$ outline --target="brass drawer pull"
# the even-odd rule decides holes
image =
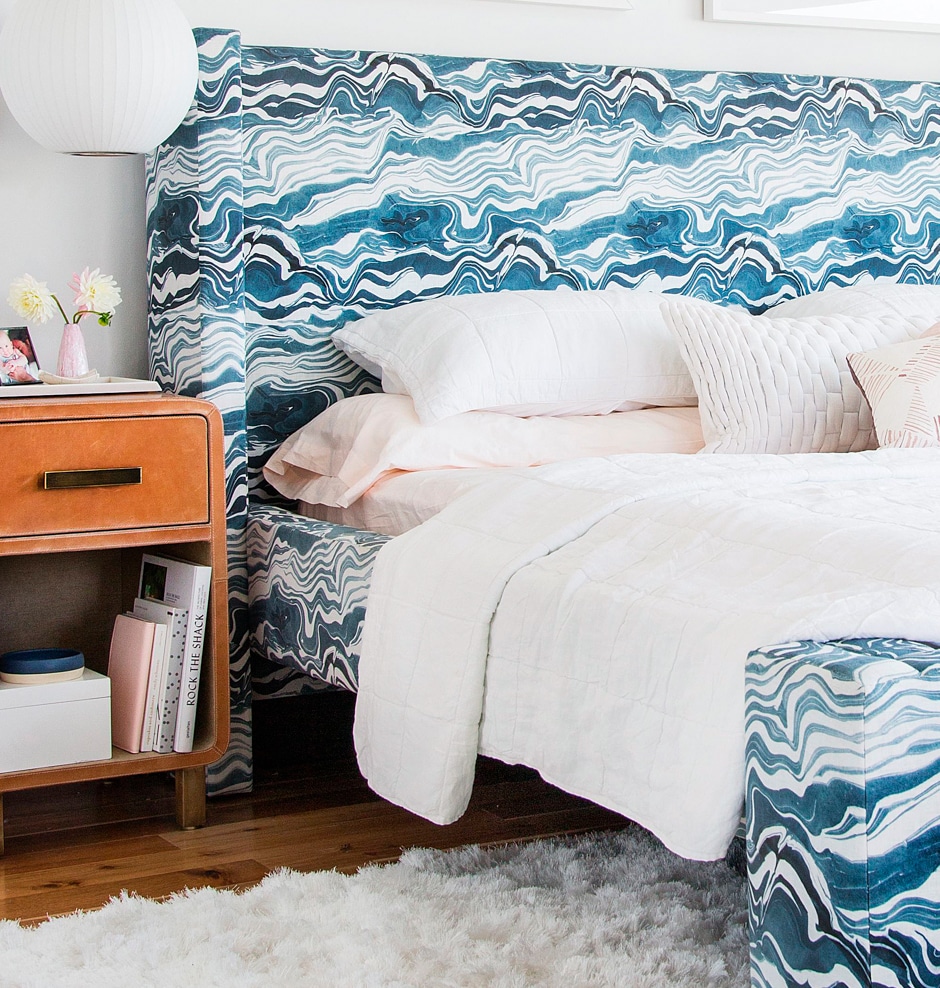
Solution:
[[[137,485],[142,483],[142,467],[129,467],[123,468],[52,471],[45,471],[43,477],[43,486],[45,490]]]

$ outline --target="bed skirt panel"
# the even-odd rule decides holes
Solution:
[[[373,563],[379,550],[390,537],[314,520],[274,506],[254,505],[249,509],[248,532],[249,612],[251,642],[258,661],[267,665],[268,674],[255,680],[257,698],[303,691],[290,671],[302,673],[306,681],[356,691],[361,633]],[[277,669],[286,670],[288,675],[279,675]]]

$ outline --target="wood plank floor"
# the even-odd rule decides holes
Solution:
[[[123,890],[150,897],[162,897],[187,887],[243,888],[277,868],[355,870],[366,863],[394,861],[405,847],[420,846],[448,848],[470,843],[493,843],[628,826],[626,819],[552,788],[529,770],[480,758],[470,809],[459,822],[438,827],[374,796],[359,774],[351,744],[352,696],[338,693],[255,704],[255,784],[253,793],[209,799],[207,827],[190,832],[175,828],[173,779],[168,775],[144,776],[6,794],[3,801],[6,852],[0,859],[0,918],[33,922],[70,911],[98,907]]]

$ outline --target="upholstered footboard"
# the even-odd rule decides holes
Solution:
[[[940,983],[940,648],[900,639],[795,642],[751,654],[747,669],[747,835],[753,987],[864,988],[936,988]]]
[[[249,622],[252,647],[262,668],[256,670],[254,689],[257,696],[300,692],[314,684],[335,686],[353,690],[357,689],[359,645],[372,566],[379,549],[388,541],[388,536],[312,520],[278,507],[255,505],[249,510],[247,547],[249,578]]]

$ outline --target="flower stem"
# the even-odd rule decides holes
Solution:
[[[51,297],[55,303],[62,317],[64,322],[67,323],[70,321],[58,299],[56,295],[52,293]]]
[[[96,311],[98,310],[77,310],[71,321],[78,324],[82,318],[88,315],[95,315],[101,325],[109,325],[111,316],[111,313]]]

